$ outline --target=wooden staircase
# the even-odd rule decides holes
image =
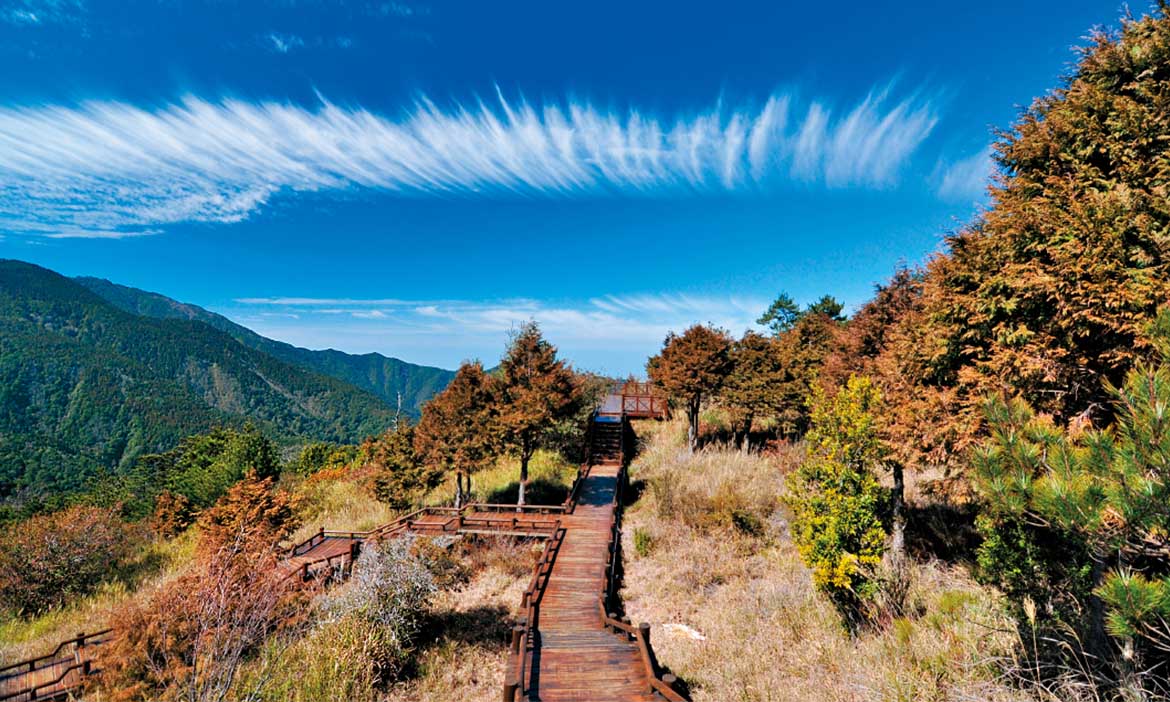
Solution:
[[[589,453],[592,462],[596,465],[622,463],[624,424],[618,416],[614,422],[608,415],[600,415],[594,418],[590,433],[590,440]]]

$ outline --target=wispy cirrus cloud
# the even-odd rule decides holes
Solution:
[[[286,54],[290,51],[295,49],[304,47],[305,41],[299,35],[276,32],[269,32],[264,39],[264,43],[272,50],[282,54]]]
[[[48,226],[129,233],[185,221],[232,223],[247,218],[280,193],[366,189],[411,196],[520,194],[525,196],[652,195],[684,190],[701,192],[761,189],[792,182],[841,187],[882,188],[892,186],[939,119],[935,102],[916,93],[899,99],[883,88],[838,113],[821,101],[802,103],[792,94],[775,94],[757,108],[730,109],[720,104],[694,114],[660,117],[635,109],[618,114],[578,100],[539,105],[498,95],[494,102],[441,108],[424,97],[412,111],[396,117],[324,101],[316,107],[238,100],[210,101],[194,97],[154,110],[119,102],[91,102],[73,106],[0,107],[0,228],[25,233]]]
[[[459,300],[418,300],[286,297],[239,298],[234,307],[217,310],[265,335],[312,348],[336,347],[353,352],[380,351],[422,362],[451,366],[468,357],[478,357],[491,365],[499,357],[510,331],[530,320],[538,321],[546,337],[556,343],[564,356],[587,368],[621,374],[639,371],[646,358],[655,352],[668,332],[679,331],[694,323],[711,323],[737,334],[751,327],[768,302],[745,297],[659,294],[651,295],[609,295],[586,300],[551,302],[523,298],[481,301]]]
[[[945,165],[942,169],[942,174],[938,187],[938,195],[946,200],[959,201],[968,200],[973,201],[980,200],[986,193],[993,170],[992,147],[988,146],[967,157]]]

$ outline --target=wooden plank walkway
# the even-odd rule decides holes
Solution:
[[[573,513],[564,517],[565,538],[553,566],[540,608],[528,692],[529,698],[546,702],[635,702],[658,699],[650,694],[649,678],[640,660],[637,648],[627,640],[604,629],[598,606],[597,595],[604,586],[603,574],[608,556],[611,523],[616,508],[615,496],[620,464],[593,466],[582,487],[580,498]]]

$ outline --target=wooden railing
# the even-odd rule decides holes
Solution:
[[[537,519],[533,516],[572,514],[580,498],[582,486],[592,470],[591,443],[595,412],[590,416],[586,436],[586,460],[579,469],[563,503],[559,505],[524,505],[485,503],[470,503],[461,507],[426,507],[416,510],[389,523],[367,531],[339,531],[320,529],[305,540],[282,549],[285,557],[300,557],[331,538],[351,541],[347,551],[298,564],[288,575],[310,580],[328,573],[329,577],[349,576],[363,541],[369,539],[381,539],[408,531],[430,534],[455,533],[480,530],[548,539],[522,602],[524,617],[512,631],[511,651],[515,657],[510,685],[513,695],[525,685],[539,614],[539,609],[555,560],[565,536],[560,520]],[[111,628],[61,642],[50,654],[0,667],[0,702],[35,702],[60,697],[80,688],[83,677],[91,673],[91,662],[79,653],[86,646],[103,643]],[[670,686],[673,676],[659,678],[649,641],[648,625],[635,629],[626,622],[618,621],[606,612],[606,605],[615,595],[617,568],[620,561],[620,534],[619,521],[625,470],[630,448],[628,417],[623,413],[620,453],[623,459],[615,497],[617,504],[611,524],[610,551],[599,604],[604,627],[628,633],[637,644],[653,681],[652,687],[671,700],[683,700]],[[36,672],[55,676],[50,679],[36,680]],[[73,656],[62,657],[62,651],[73,646]],[[5,683],[21,685],[19,689],[9,690]],[[510,513],[509,519],[504,523],[499,514]],[[441,520],[423,520],[429,517],[446,517]]]
[[[622,412],[629,417],[638,418],[653,418],[660,419],[669,417],[669,404],[667,399],[657,387],[650,383],[630,380],[624,383],[619,390],[622,402]]]
[[[512,702],[518,692],[523,700],[528,688],[528,680],[530,660],[539,619],[539,609],[548,584],[554,563],[564,539],[565,531],[558,522],[556,531],[546,544],[541,557],[535,565],[533,577],[522,596],[521,608],[523,615],[519,622],[511,630],[510,654],[513,659],[511,670],[504,687],[504,699],[508,702]]]
[[[45,655],[0,667],[0,702],[33,702],[60,696],[69,690],[77,688],[81,683],[81,677],[91,672],[91,661],[83,656],[85,647],[104,643],[111,628],[92,633],[81,633],[76,637],[59,643],[53,651]]]

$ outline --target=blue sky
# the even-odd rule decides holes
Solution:
[[[1057,85],[1092,26],[1116,26],[1123,7],[1112,1],[938,3],[416,2],[405,0],[0,0],[0,255],[32,261],[67,274],[100,276],[206,306],[269,336],[309,347],[380,353],[448,368],[469,357],[495,363],[511,327],[533,318],[576,366],[618,374],[638,372],[668,330],[708,321],[741,333],[780,290],[806,303],[828,292],[855,308],[900,264],[921,262],[984,202],[992,129],[1009,126],[1023,104]]]

